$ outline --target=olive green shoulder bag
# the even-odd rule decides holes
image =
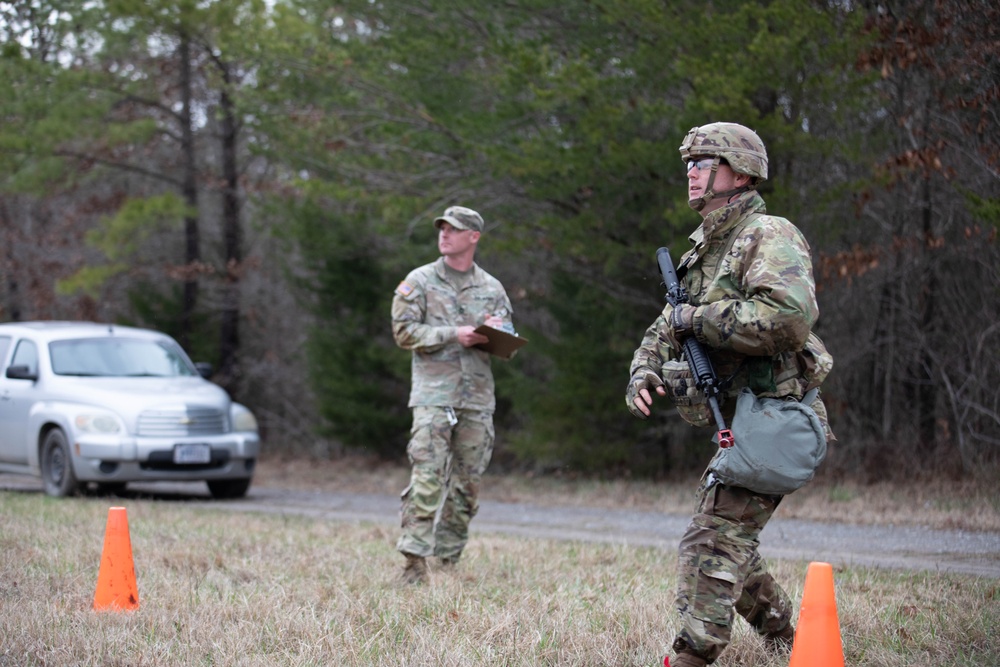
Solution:
[[[756,397],[749,388],[743,388],[737,398],[736,412],[730,426],[735,444],[727,449],[720,448],[708,468],[724,483],[742,487],[760,493],[774,495],[785,495],[803,486],[813,478],[816,470],[825,457],[827,449],[825,430],[811,405],[818,395],[817,387],[806,393],[802,400]]]

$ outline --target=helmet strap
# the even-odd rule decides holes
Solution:
[[[720,193],[718,193],[714,196],[721,197],[725,197],[729,199],[739,194],[750,191],[755,189],[755,187],[750,185],[740,187],[736,188]]]
[[[700,212],[716,195],[713,191],[713,186],[721,160],[720,156],[715,156],[712,164],[711,171],[705,192],[701,197],[688,201],[689,207],[696,211]]]
[[[715,155],[705,193],[700,197],[688,202],[690,208],[699,212],[703,210],[709,201],[717,197],[724,197],[727,199],[742,193],[754,190],[756,186],[751,182],[746,185],[723,192],[717,193],[713,191],[713,187],[718,168],[721,162],[721,158]]]

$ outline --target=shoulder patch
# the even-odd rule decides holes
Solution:
[[[396,293],[403,297],[407,297],[411,295],[415,288],[410,284],[404,280],[399,284],[395,290]]]

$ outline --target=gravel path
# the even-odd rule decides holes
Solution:
[[[775,518],[761,533],[761,552],[765,557],[914,570],[961,573],[1000,578],[1000,534],[952,530],[937,530],[907,526],[864,526]],[[645,511],[568,507],[547,507],[533,504],[484,501],[472,526],[473,535],[477,531],[543,538],[607,542],[675,549],[689,520],[688,516]],[[297,514],[342,521],[369,521],[396,525],[398,521],[399,499],[390,495],[285,490],[265,487],[252,488],[246,499],[222,503],[204,502],[205,507],[223,507],[236,510]]]
[[[1000,579],[1000,533],[933,529],[908,526],[866,526],[777,518],[770,522],[761,535],[761,553],[766,557],[923,571],[963,573]],[[675,549],[690,517],[646,511],[571,507],[548,507],[535,504],[483,501],[471,531],[554,539],[594,541]],[[245,499],[230,501],[211,501],[203,484],[129,485],[128,497],[150,494],[162,500],[184,502],[211,509],[309,516],[328,520],[398,524],[399,499],[392,495],[293,490],[253,486]],[[0,474],[0,491],[41,492],[37,480]]]

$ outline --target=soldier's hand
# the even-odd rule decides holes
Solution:
[[[639,369],[631,378],[626,391],[626,403],[629,410],[636,417],[646,419],[651,413],[649,408],[652,404],[652,391],[661,396],[666,396],[666,392],[662,378],[656,373],[648,369]]]
[[[679,341],[693,333],[693,321],[696,308],[688,304],[680,304],[673,308],[668,321],[672,329],[672,334],[675,339]]]
[[[469,326],[461,326],[457,328],[458,342],[464,347],[470,347],[476,345],[485,343],[489,341],[488,337],[475,331],[475,327]]]
[[[672,349],[675,354],[670,356],[678,356],[682,348],[680,343],[685,338],[693,334],[693,320],[696,307],[688,304],[681,304],[674,306],[667,304],[661,314],[662,322],[656,331],[660,342]]]

